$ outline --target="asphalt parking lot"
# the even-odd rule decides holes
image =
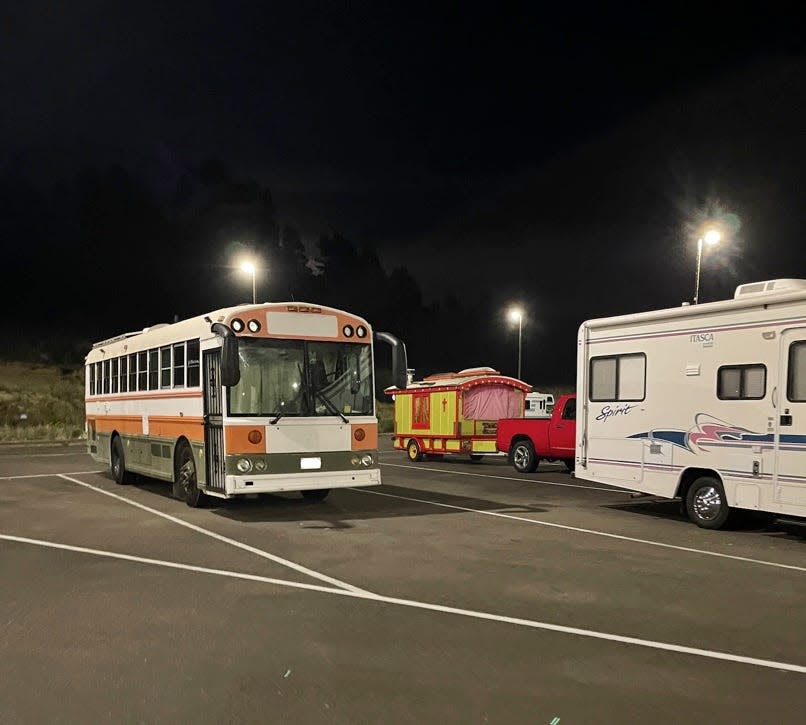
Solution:
[[[575,479],[561,466],[543,466],[534,474],[519,476],[501,458],[474,464],[457,458],[413,464],[388,447],[381,453],[383,487],[334,491],[324,503],[310,504],[290,494],[232,501],[194,510],[169,497],[169,486],[155,481],[119,487],[77,446],[0,447],[0,722],[101,722],[552,723],[801,723],[806,700],[806,526],[791,521],[725,532],[702,531],[683,518],[676,503],[631,498],[628,493]]]

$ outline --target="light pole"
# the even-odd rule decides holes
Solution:
[[[695,285],[694,304],[698,304],[699,297],[701,262],[704,243],[710,246],[714,246],[720,241],[721,237],[720,232],[714,229],[709,229],[706,233],[697,240],[697,259]]]
[[[244,261],[241,266],[241,270],[247,274],[251,274],[252,280],[252,299],[254,305],[256,302],[256,268],[254,264],[250,261]]]
[[[521,353],[522,331],[523,312],[520,308],[514,307],[509,310],[509,319],[514,322],[517,321],[518,327],[518,353],[517,374],[517,378],[521,380]]]

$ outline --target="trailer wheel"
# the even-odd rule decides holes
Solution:
[[[538,461],[533,445],[529,439],[519,441],[512,446],[511,458],[513,466],[518,473],[529,473],[533,472],[537,469]]]
[[[117,484],[124,485],[130,483],[130,477],[125,468],[125,457],[121,439],[117,434],[112,438],[110,456],[112,478]]]
[[[418,462],[423,460],[423,454],[418,443],[415,439],[411,439],[407,445],[407,455],[409,460],[413,462]]]
[[[722,484],[716,478],[709,476],[703,476],[695,480],[688,490],[686,498],[686,508],[689,518],[700,527],[708,529],[719,529],[725,526],[732,517],[732,510],[728,505]]]
[[[327,497],[330,492],[330,489],[317,489],[313,490],[305,490],[301,491],[301,495],[306,501],[314,503],[323,501]]]
[[[181,441],[177,448],[174,466],[175,471],[174,480],[174,492],[179,494],[180,498],[183,498],[188,506],[194,508],[203,506],[206,498],[197,485],[197,476],[195,464],[191,447],[186,441]]]
[[[569,472],[573,472],[575,469],[575,460],[572,458],[567,458],[562,460]]]

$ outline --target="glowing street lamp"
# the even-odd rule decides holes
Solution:
[[[517,378],[521,380],[521,353],[522,329],[523,311],[517,307],[512,307],[508,313],[509,319],[513,322],[517,322],[518,326],[518,355],[517,374]]]
[[[695,284],[694,305],[698,304],[699,298],[700,276],[701,262],[703,249],[703,245],[713,246],[719,243],[721,239],[721,235],[719,231],[715,229],[709,229],[697,240],[697,255],[696,278]]]
[[[241,270],[247,274],[251,274],[252,280],[252,300],[254,305],[256,302],[256,266],[250,261],[244,261],[241,266]]]

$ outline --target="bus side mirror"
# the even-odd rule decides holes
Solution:
[[[221,380],[222,384],[227,387],[231,387],[237,385],[240,380],[240,372],[238,350],[238,339],[230,328],[222,323],[214,323],[211,328],[211,332],[222,337]]]
[[[383,332],[375,332],[374,335],[375,342],[383,342],[389,344],[392,350],[392,381],[394,386],[399,389],[405,389],[407,385],[407,358],[405,344],[397,338],[389,333]]]

